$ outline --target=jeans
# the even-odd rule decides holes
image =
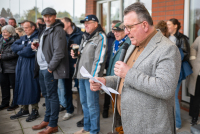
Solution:
[[[39,75],[39,81],[41,89],[42,94],[45,98],[46,110],[44,120],[45,122],[49,122],[49,125],[47,125],[51,127],[55,127],[57,126],[59,111],[59,100],[57,90],[58,84],[58,80],[54,79],[53,73],[49,73],[48,70],[40,70]]]
[[[59,79],[58,82],[58,94],[60,106],[61,104],[65,109],[67,106],[65,96],[66,92],[65,91],[65,87],[64,83],[65,85],[65,80],[63,79]]]
[[[15,73],[0,73],[0,82],[1,86],[2,98],[2,105],[9,105],[10,101],[10,96],[11,98],[10,91],[10,85],[12,86],[13,90],[13,100],[12,105],[14,106],[18,104],[14,103],[14,98],[15,92],[14,94],[15,86]]]
[[[67,78],[69,79],[59,79],[58,82],[58,90],[59,100],[61,105],[66,108],[67,112],[68,113],[72,114],[74,111],[74,107],[72,101],[73,97],[72,96],[72,78]]]
[[[89,131],[90,131],[90,134],[97,134],[100,130],[100,115],[99,98],[99,91],[97,91],[95,92],[90,90],[90,84],[88,79],[80,79],[79,82],[79,86],[80,100],[81,102],[84,115],[84,130]]]
[[[181,128],[181,121],[180,108],[178,96],[179,91],[181,84],[182,81],[178,82],[178,83],[175,93],[175,104],[176,118],[176,128]]]

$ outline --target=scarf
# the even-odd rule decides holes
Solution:
[[[117,52],[121,45],[119,44],[121,44],[125,41],[128,36],[126,35],[124,38],[119,41],[117,40],[115,40],[113,48],[113,56],[114,56],[116,52]]]
[[[3,44],[4,44],[10,41],[12,37],[11,35],[8,39],[3,38],[5,39],[3,39]]]

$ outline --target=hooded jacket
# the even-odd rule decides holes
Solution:
[[[106,60],[107,44],[107,39],[105,34],[100,24],[99,24],[95,31],[91,34],[85,33],[84,32],[80,47],[79,48],[79,52],[82,54],[80,54],[78,59],[77,60],[75,72],[73,77],[75,78],[82,79],[86,79],[80,73],[80,69],[83,65],[87,71],[94,77],[99,77],[103,76],[103,72],[105,67]]]
[[[64,26],[64,25],[60,20],[56,20],[54,24],[52,24],[50,28],[46,30],[44,29],[47,28],[43,25],[39,25],[39,31],[41,31],[38,36],[40,40],[40,38],[42,35],[43,33],[42,51],[44,55],[45,59],[48,64],[48,69],[53,72],[54,78],[55,79],[59,79],[68,78],[69,76],[69,68],[68,63],[69,65],[68,52],[67,43],[65,31],[63,30]],[[35,63],[36,61],[35,68],[35,77],[37,77],[39,73],[39,66],[37,62],[37,55],[35,59]]]

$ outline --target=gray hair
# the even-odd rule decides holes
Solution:
[[[148,11],[144,5],[144,4],[140,2],[135,2],[137,3],[132,4],[125,8],[124,13],[124,15],[126,15],[131,12],[135,12],[137,14],[138,18],[138,19],[140,22],[145,21],[147,21],[149,25],[153,26],[151,25],[153,25],[153,21]]]
[[[13,36],[17,35],[16,34],[15,29],[14,27],[10,25],[5,25],[7,26],[2,27],[1,31],[3,32],[5,30],[11,34]]]

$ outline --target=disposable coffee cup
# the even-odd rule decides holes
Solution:
[[[73,45],[72,50],[73,48],[74,53],[74,57],[78,57],[78,55],[79,45]]]

